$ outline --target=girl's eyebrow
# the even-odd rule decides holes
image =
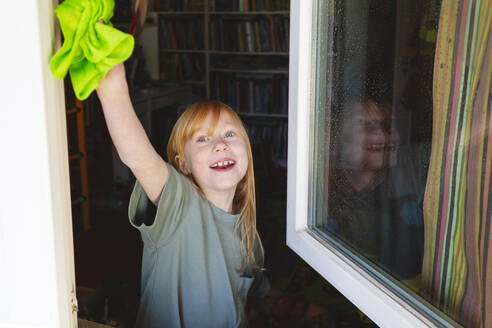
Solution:
[[[202,128],[198,129],[194,134],[193,132],[193,135],[205,133],[206,134],[208,134],[210,130],[209,128]]]
[[[229,124],[225,124],[224,127],[226,130],[229,129],[236,129],[239,127],[235,124],[231,123]]]
[[[208,128],[200,128],[192,135],[195,136],[202,135],[204,134],[208,136],[210,135],[210,129]],[[237,125],[232,123],[227,123],[225,124],[224,125],[224,130],[234,130],[238,129]],[[217,131],[217,127],[215,130]]]

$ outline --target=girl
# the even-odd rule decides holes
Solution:
[[[340,124],[333,133],[331,154],[334,161],[330,168],[330,184],[333,188],[328,197],[328,217],[325,223],[325,228],[343,240],[416,290],[419,288],[423,251],[423,218],[422,207],[427,171],[428,145],[423,144],[401,145],[391,104],[386,102],[377,102],[370,98],[348,100],[341,114]]]
[[[131,224],[140,231],[144,244],[142,268],[141,297],[136,327],[246,327],[245,305],[247,296],[263,297],[269,291],[269,284],[261,270],[263,251],[256,228],[255,191],[251,149],[246,132],[239,118],[231,108],[218,101],[201,101],[189,107],[181,116],[173,129],[167,148],[168,164],[160,157],[152,146],[132,107],[125,78],[124,66],[120,64],[110,71],[97,89],[110,135],[121,159],[133,172],[137,181],[130,199],[129,214]]]

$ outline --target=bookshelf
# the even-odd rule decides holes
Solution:
[[[205,8],[201,6],[199,1],[172,1],[156,0],[154,3],[154,8],[158,18],[159,52],[159,78],[163,81],[173,83],[187,84],[191,85],[193,92],[205,96],[207,93],[207,65],[206,54],[207,50],[204,29],[206,20],[204,14]]]
[[[190,84],[194,93],[203,97],[221,100],[236,110],[246,123],[253,145],[265,141],[270,143],[274,160],[286,162],[288,90],[289,0],[154,0],[152,10],[157,16],[159,31],[159,74],[161,81]]]

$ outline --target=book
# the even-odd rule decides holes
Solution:
[[[259,52],[263,51],[262,46],[260,31],[260,25],[258,21],[254,21],[253,24],[253,32],[255,44],[255,50]]]
[[[270,38],[269,37],[270,41],[271,51],[276,52],[277,50],[276,44],[275,39],[276,41],[276,36],[274,28],[275,26],[273,17],[269,16],[268,18],[269,20]]]
[[[205,81],[206,77],[202,61],[202,57],[199,55],[194,55],[194,62],[196,70],[198,73],[199,77],[198,79],[202,81]]]
[[[174,25],[173,21],[167,21],[167,26],[170,38],[171,44],[170,48],[174,49],[178,49],[178,43],[175,32]]]
[[[255,99],[254,84],[252,79],[249,79],[248,82],[248,94],[249,98],[248,103],[249,106],[248,111],[252,113],[253,112],[255,112]]]
[[[250,21],[247,21],[242,23],[244,30],[245,35],[244,39],[246,42],[245,46],[244,48],[249,52],[254,52],[255,50],[253,43],[253,35],[252,26]]]

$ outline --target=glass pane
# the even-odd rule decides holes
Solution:
[[[434,56],[440,6],[435,0],[390,0],[370,1],[348,0],[319,1],[316,52],[316,115],[313,119],[315,154],[313,159],[315,175],[312,186],[312,229],[338,247],[381,281],[387,284],[412,304],[427,312],[434,311],[415,304],[424,302],[420,296],[424,238],[423,204],[431,146],[432,126],[432,85]],[[446,325],[439,313],[435,317],[436,322]]]

